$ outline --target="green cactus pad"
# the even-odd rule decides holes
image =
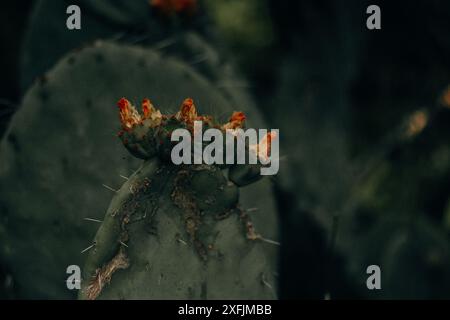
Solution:
[[[66,53],[81,46],[86,46],[99,39],[110,40],[115,39],[125,43],[135,43],[160,48],[169,46],[184,38],[184,33],[196,31],[211,39],[208,30],[212,29],[203,13],[199,12],[186,23],[165,23],[153,15],[150,4],[148,0],[118,1],[111,0],[89,1],[82,0],[74,1],[62,1],[40,0],[35,3],[30,19],[28,30],[25,35],[21,60],[21,86],[24,91],[40,76],[50,68]],[[81,12],[81,30],[70,30],[66,28],[66,21],[69,16],[66,12],[67,7],[72,4],[79,5]],[[187,51],[183,53],[194,61],[199,57],[196,52]],[[179,50],[171,50],[179,55]],[[50,38],[52,45],[47,45]],[[201,51],[201,57],[205,57]]]
[[[83,219],[102,219],[114,191],[108,190],[118,188],[124,181],[120,175],[127,177],[139,167],[139,162],[126,151],[117,137],[118,121],[116,102],[122,96],[134,97],[140,100],[147,95],[165,112],[174,111],[162,109],[177,105],[187,96],[197,97],[204,111],[215,115],[230,114],[236,107],[249,115],[249,126],[264,127],[261,118],[251,102],[237,89],[237,95],[226,95],[209,81],[185,64],[175,59],[166,59],[157,51],[98,41],[94,46],[70,53],[59,61],[57,65],[28,91],[0,146],[0,185],[2,221],[0,232],[0,255],[14,273],[14,280],[17,285],[19,296],[25,298],[73,298],[77,293],[66,289],[66,267],[73,264],[82,266],[86,255],[82,250],[90,246],[98,224]],[[265,180],[240,190],[240,203],[243,208],[259,207],[253,220],[258,231],[269,239],[277,239],[277,222],[270,183]],[[275,258],[277,250],[269,247]]]
[[[84,271],[83,286],[79,297],[84,299],[276,299],[275,257],[270,244],[257,240],[248,240],[245,216],[238,207],[238,198],[235,189],[231,197],[223,189],[227,182],[221,171],[212,166],[190,166],[181,168],[171,165],[161,165],[160,160],[155,159],[146,162],[122,187],[113,199],[102,224],[94,240],[95,246],[90,252]],[[267,219],[261,216],[260,222]],[[226,202],[226,206],[218,205]]]

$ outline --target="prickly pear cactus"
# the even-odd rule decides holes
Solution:
[[[0,204],[0,255],[13,274],[19,298],[74,298],[77,292],[68,290],[65,283],[67,266],[74,264],[82,266],[87,253],[81,253],[88,246],[98,227],[96,220],[101,220],[111,198],[112,190],[123,183],[123,176],[128,176],[139,167],[139,161],[128,153],[115,136],[117,113],[113,106],[121,95],[139,97],[150,94],[158,105],[168,107],[178,105],[187,95],[197,97],[205,111],[216,116],[229,114],[235,106],[240,106],[249,118],[248,125],[254,127],[265,127],[261,117],[249,98],[237,87],[232,90],[224,90],[198,73],[190,66],[174,58],[164,56],[160,51],[97,41],[94,45],[67,54],[27,92],[0,145],[0,193],[2,197]],[[275,208],[270,182],[265,179],[241,189],[240,197],[243,208],[259,207],[259,211],[254,211],[254,221],[262,235],[275,240],[277,236]]]
[[[194,121],[202,121],[206,127],[222,130],[242,128],[246,116],[241,112],[234,112],[227,124],[219,125],[211,116],[198,116],[192,99],[185,99],[178,114],[162,115],[147,98],[142,103],[142,117],[130,102],[123,98],[118,102],[122,127],[119,135],[125,147],[134,155],[145,160],[141,168],[128,179],[113,199],[94,240],[84,271],[84,279],[80,297],[87,299],[103,298],[108,299],[159,299],[178,298],[201,299],[276,299],[276,280],[275,276],[276,254],[270,247],[278,244],[272,239],[267,239],[256,231],[249,214],[239,204],[239,187],[255,181],[260,175],[259,171],[248,165],[197,165],[176,165],[171,162],[170,155],[172,148],[171,136],[174,129],[183,128],[195,133]],[[270,152],[270,144],[265,138],[256,146],[249,146],[248,151],[262,154]],[[232,174],[239,167],[241,174]]]
[[[23,90],[28,89],[35,79],[54,65],[61,57],[69,51],[89,44],[99,39],[120,41],[126,43],[137,43],[157,47],[168,47],[180,36],[185,32],[194,32],[199,33],[211,40],[210,32],[213,28],[206,17],[198,1],[172,0],[151,1],[145,0],[121,1],[108,0],[92,1],[81,0],[73,1],[62,1],[40,0],[35,3],[30,19],[28,30],[25,35],[21,60],[21,80]],[[74,4],[79,5],[81,12],[81,30],[70,30],[66,28],[66,21],[69,16],[66,12],[67,7]],[[47,44],[50,38],[53,45]]]

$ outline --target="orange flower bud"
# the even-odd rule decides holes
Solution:
[[[127,99],[123,98],[121,98],[118,102],[120,120],[122,125],[123,129],[128,130],[129,130],[136,124],[140,123],[141,121],[141,117],[135,108]]]
[[[184,121],[186,123],[190,124],[197,119],[197,112],[194,104],[192,98],[188,98],[183,101],[180,110],[176,115],[176,119],[180,121]]]
[[[229,122],[223,125],[222,128],[223,130],[230,129],[235,129],[242,128],[246,119],[246,117],[244,113],[242,112],[235,111],[230,118]]]

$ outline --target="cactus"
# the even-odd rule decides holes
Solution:
[[[93,222],[82,220],[86,218],[101,219],[112,193],[101,184],[114,187],[122,183],[120,175],[129,176],[140,164],[114,139],[116,112],[110,107],[119,98],[116,94],[137,97],[150,93],[157,104],[164,106],[173,106],[186,96],[195,96],[206,109],[217,117],[232,111],[233,106],[240,106],[249,117],[248,126],[265,127],[261,117],[246,94],[239,87],[232,90],[219,88],[212,82],[181,61],[154,50],[105,42],[97,42],[93,45],[67,54],[28,91],[6,134],[0,145],[0,187],[1,201],[0,255],[13,273],[19,296],[25,298],[73,298],[75,293],[68,290],[65,284],[67,266],[72,264],[83,265],[85,255],[80,252],[88,246],[98,226]],[[240,198],[243,208],[257,207],[261,209],[255,215],[254,222],[260,233],[271,239],[277,239],[275,208],[270,183],[264,179],[242,189]]]
[[[120,99],[119,104],[122,127],[119,135],[125,147],[134,155],[145,160],[141,168],[122,186],[113,199],[95,238],[84,271],[84,280],[80,297],[87,299],[149,298],[153,299],[176,298],[215,299],[221,298],[268,299],[276,297],[276,282],[274,276],[274,255],[267,251],[264,237],[256,232],[249,215],[238,205],[239,193],[238,185],[226,178],[220,165],[173,165],[170,160],[170,137],[173,130],[184,127],[193,130],[193,120],[201,120],[208,126],[218,128],[237,128],[242,126],[245,119],[241,111],[233,113],[229,123],[222,126],[208,116],[198,116],[192,99],[185,99],[178,114],[162,115],[147,98],[142,102],[143,116],[139,114],[127,99]]]
[[[196,5],[189,5],[190,1],[181,0],[187,4],[186,10],[192,7],[196,9],[189,19],[182,19],[183,6],[180,14],[171,15],[169,21],[160,17],[158,8],[168,1],[157,1],[163,3],[158,6],[156,2],[152,6],[148,0],[138,0],[122,2],[111,0],[89,1],[82,0],[74,1],[62,1],[40,0],[35,2],[24,41],[21,60],[21,86],[24,91],[32,84],[34,80],[54,65],[61,57],[69,51],[89,44],[99,39],[112,39],[126,43],[139,43],[149,46],[164,47],[182,37],[185,32],[194,32],[208,38],[209,42],[213,42],[211,29],[213,29],[200,5],[194,1]],[[72,4],[80,5],[82,21],[81,30],[67,30],[66,25],[66,7]],[[52,42],[52,46],[45,44],[50,38]]]

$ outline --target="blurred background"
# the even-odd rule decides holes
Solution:
[[[416,0],[407,2],[351,0],[346,1],[320,0],[198,0],[199,11],[197,21],[207,21],[205,26],[194,26],[220,54],[222,59],[229,61],[242,79],[240,85],[248,92],[271,128],[279,128],[281,137],[282,169],[273,184],[280,217],[281,248],[279,274],[279,296],[283,299],[311,298],[316,299],[450,299],[450,1]],[[0,132],[2,136],[36,75],[50,68],[64,52],[75,48],[48,38],[36,39],[41,30],[36,19],[53,21],[53,17],[38,16],[51,1],[3,1],[0,5],[1,70],[0,85]],[[23,294],[15,279],[15,267],[0,258],[0,298],[13,299],[33,296]],[[382,290],[368,290],[366,268],[371,264],[380,265]],[[381,8],[381,30],[368,30],[366,8],[374,3]],[[125,22],[114,24],[114,33],[132,35],[135,43],[143,30],[139,25],[129,25]],[[8,215],[11,211],[0,193],[0,226],[8,231]],[[109,25],[106,17],[93,11],[88,17],[94,26]],[[98,27],[99,33],[79,40],[77,46],[103,35]],[[38,53],[31,50],[33,41],[39,41]],[[52,47],[54,52],[42,54],[45,47]],[[170,29],[171,34],[178,32],[176,27]],[[29,75],[32,68],[36,68],[35,75]],[[26,59],[27,54],[38,59]]]

